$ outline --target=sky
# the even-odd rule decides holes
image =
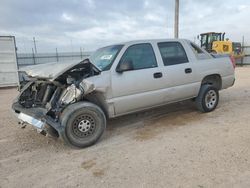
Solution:
[[[140,39],[173,38],[174,34],[174,4],[175,0],[1,0],[0,13],[0,35],[15,35],[19,53],[31,53],[33,46],[33,38],[35,36],[38,52],[54,52],[57,47],[59,52],[66,51],[80,51],[80,47],[85,51],[92,51],[100,47],[121,42]],[[226,37],[233,41],[242,41],[242,36],[245,36],[246,43],[250,42],[250,29],[249,25],[250,9],[250,1],[244,0],[226,0],[222,1],[216,0],[180,0],[180,26],[179,34],[180,38],[186,38],[194,41],[197,35],[203,32],[213,31],[218,32],[226,32]]]

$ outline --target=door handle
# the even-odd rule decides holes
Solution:
[[[153,77],[154,75],[154,78],[161,78],[162,77],[162,73],[160,72],[156,72],[158,73],[154,73]]]
[[[190,68],[186,68],[185,71],[186,74],[188,74],[192,73],[192,69]]]

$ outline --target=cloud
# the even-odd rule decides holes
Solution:
[[[61,17],[63,21],[70,22],[74,21],[73,20],[72,16],[68,15],[67,13],[63,13]]]
[[[39,52],[54,51],[56,47],[60,51],[71,51],[71,41],[75,51],[82,47],[87,50],[93,50],[102,46],[124,41],[148,38],[169,38],[173,37],[174,13],[174,0],[138,0],[134,1],[122,0],[107,0],[103,1],[99,0],[38,0],[34,1],[30,0],[2,0],[0,8],[0,34],[16,36],[19,52],[30,52],[32,47],[32,38],[36,36],[37,42],[37,47]],[[250,40],[249,36],[250,30],[247,24],[248,20],[250,4],[243,0],[236,1],[232,0],[220,2],[216,0],[205,1],[195,0],[187,0],[185,1],[180,1],[180,37],[194,40],[194,37],[203,32],[210,31],[216,31],[225,32],[230,39],[240,41],[242,36],[245,35],[246,40]]]
[[[95,1],[93,0],[87,0],[87,1],[89,8],[94,9],[96,8]]]

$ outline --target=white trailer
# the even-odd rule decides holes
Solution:
[[[18,86],[19,82],[18,73],[18,69],[16,52],[16,48],[15,37],[13,36],[0,36],[0,87],[7,87],[14,86]]]

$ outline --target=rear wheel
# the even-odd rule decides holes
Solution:
[[[96,143],[102,135],[106,127],[106,119],[105,115],[101,109],[101,108],[94,104],[87,102],[80,102],[74,104],[67,107],[63,113],[61,119],[61,123],[63,127],[64,125],[64,137],[63,135],[64,140],[74,146],[83,148],[84,147],[90,146]]]
[[[211,85],[202,85],[198,96],[195,100],[197,108],[202,112],[210,112],[214,110],[217,106],[219,101],[219,94],[218,89],[214,87]]]

